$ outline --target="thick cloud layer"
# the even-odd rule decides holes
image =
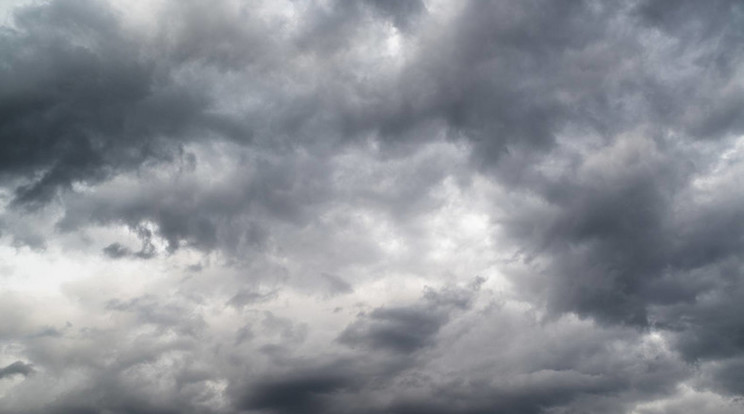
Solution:
[[[739,190],[744,167],[744,7],[739,1],[386,1],[135,1],[49,0],[0,5],[0,315],[0,413],[574,413],[733,413],[741,410],[743,353],[744,198]]]

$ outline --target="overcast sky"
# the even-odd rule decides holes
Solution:
[[[731,414],[744,412],[744,4],[739,0],[472,0],[3,0],[0,4],[0,414],[491,414]]]

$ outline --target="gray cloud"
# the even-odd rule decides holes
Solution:
[[[0,371],[0,412],[181,413],[293,412],[444,413],[608,413],[731,412],[742,392],[741,287],[744,203],[740,193],[744,97],[741,81],[744,8],[736,1],[532,1],[464,2],[375,0],[315,2],[144,2],[123,9],[116,1],[56,0],[0,9],[10,17],[0,33],[3,57],[0,67],[0,274],[1,339],[10,364]]]
[[[112,243],[103,249],[103,253],[107,256],[113,259],[117,259],[131,255],[131,253],[128,248],[118,243]]]
[[[154,136],[171,127],[181,131],[179,116],[167,127],[168,116],[148,120],[151,111],[158,107],[177,114],[181,106],[189,117],[193,112],[186,97],[170,96],[165,89],[160,97],[154,96],[156,69],[151,65],[136,58],[136,46],[124,36],[114,15],[102,5],[81,1],[61,1],[42,6],[31,6],[16,13],[16,29],[5,30],[3,37],[7,57],[2,76],[4,116],[2,124],[2,134],[6,149],[2,153],[3,174],[9,175],[22,174],[31,179],[28,183],[17,188],[15,201],[20,204],[33,204],[50,200],[58,188],[68,187],[76,181],[101,180],[121,166],[137,164],[149,156],[165,155]]]
[[[323,410],[328,406],[328,402],[335,394],[352,386],[354,382],[354,377],[351,372],[344,372],[343,367],[330,366],[292,373],[276,379],[267,378],[252,386],[249,394],[243,397],[236,404],[238,409],[247,410],[257,410],[280,413],[293,413],[311,410]]]
[[[439,292],[432,290],[427,291],[423,303],[405,307],[377,308],[344,330],[338,339],[341,343],[352,346],[359,346],[373,350],[377,349],[390,350],[394,352],[408,353],[413,352],[432,343],[440,328],[449,321],[450,315],[454,310],[467,308],[474,291],[451,288]],[[477,279],[474,286],[476,292],[479,287],[482,279]]]
[[[17,375],[27,376],[33,372],[32,364],[28,364],[21,361],[17,361],[3,368],[0,368],[0,379]]]

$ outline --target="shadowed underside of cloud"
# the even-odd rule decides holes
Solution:
[[[245,2],[240,0],[139,2],[56,0],[0,7],[6,21],[0,30],[0,274],[0,346],[7,365],[0,369],[0,413],[303,413],[583,413],[734,412],[742,392],[744,205],[739,186],[744,169],[744,5],[735,0],[549,1],[386,1]]]
[[[0,369],[0,379],[7,377],[10,377],[14,375],[19,375],[26,376],[33,372],[32,364],[28,364],[21,361],[17,361],[5,367]]]

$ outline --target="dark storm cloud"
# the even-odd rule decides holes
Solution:
[[[406,353],[414,351],[430,343],[441,326],[446,320],[446,316],[435,314],[429,309],[391,308],[393,309],[377,309],[371,313],[365,322],[353,325],[345,330],[339,339],[342,343],[354,346],[360,345],[373,349],[388,349],[393,351]]]
[[[206,185],[191,179],[199,177],[193,174],[180,174],[183,178],[178,185],[155,178],[156,171],[148,170],[142,173],[154,175],[150,185],[120,190],[114,187],[107,191],[70,197],[65,215],[59,223],[59,229],[71,231],[90,224],[124,224],[137,233],[142,245],[139,256],[152,256],[151,240],[155,233],[167,242],[169,250],[173,251],[182,245],[206,250],[221,249],[230,254],[244,249],[261,250],[267,247],[269,235],[260,221],[260,217],[302,225],[308,221],[310,209],[323,200],[328,191],[326,182],[329,178],[321,166],[314,164],[313,160],[299,158],[287,165],[293,155],[287,152],[281,160],[249,159],[218,173],[229,175],[217,185]]]
[[[441,122],[453,138],[466,138],[476,146],[475,156],[482,163],[493,163],[511,150],[545,151],[554,144],[555,135],[563,128],[574,123],[591,128],[606,130],[617,126],[629,114],[617,111],[622,109],[620,78],[608,68],[628,62],[629,54],[641,53],[634,39],[615,37],[610,20],[619,9],[612,5],[592,5],[578,1],[525,3],[507,2],[472,2],[463,4],[462,11],[444,28],[423,33],[410,63],[404,67],[393,88],[375,98],[372,103],[356,112],[345,111],[346,124],[351,130],[368,128],[376,131],[387,141],[410,139],[415,129],[432,122]]]
[[[367,336],[356,336],[357,340],[367,342],[350,356],[332,357],[330,361],[311,364],[307,361],[280,358],[277,364],[278,373],[237,386],[235,391],[237,408],[283,413],[311,410],[332,413],[347,412],[349,406],[359,407],[358,411],[366,413],[491,413],[596,412],[625,413],[638,402],[673,393],[677,382],[687,375],[684,364],[650,344],[641,349],[635,347],[641,336],[632,329],[585,328],[567,320],[535,325],[536,319],[519,311],[519,317],[494,306],[469,314],[471,304],[481,293],[470,289],[428,290],[424,297],[408,306],[392,309],[386,320],[368,323],[389,323],[390,319],[409,321],[408,317],[398,317],[403,309],[409,312],[426,308],[436,312],[438,305],[456,312],[448,320],[437,323],[438,341],[427,334],[427,347],[412,349],[405,346],[411,340],[395,337],[392,342],[379,343],[392,337],[368,327]],[[438,358],[452,358],[452,365],[444,363],[446,374],[436,369],[443,362]],[[419,334],[418,326],[408,325],[410,337]],[[496,351],[484,354],[480,348],[485,344]],[[521,325],[520,331],[510,331],[509,324]],[[350,335],[348,328],[340,338]],[[330,357],[323,354],[321,361]]]
[[[129,258],[163,259],[156,246],[224,256],[234,268],[248,268],[235,279],[210,273],[209,265],[157,293],[129,295],[100,286],[67,289],[86,314],[103,314],[120,324],[109,328],[47,328],[57,335],[33,335],[46,326],[29,316],[0,321],[2,339],[18,337],[35,368],[53,377],[76,369],[88,376],[40,409],[26,408],[21,395],[13,412],[169,413],[174,412],[348,412],[351,406],[368,413],[506,413],[631,412],[638,403],[671,396],[682,382],[737,398],[744,392],[742,368],[744,201],[740,196],[737,137],[744,131],[744,90],[741,84],[744,8],[738,1],[471,1],[447,6],[419,1],[332,1],[295,8],[296,18],[273,18],[242,2],[165,2],[153,12],[154,27],[137,32],[105,2],[58,0],[16,9],[12,25],[0,32],[0,178],[8,204],[37,212],[3,216],[3,222],[36,220],[50,204],[63,238],[99,226],[126,226],[141,243],[140,250],[114,238],[98,244],[95,252],[124,266]],[[431,190],[454,176],[457,188],[466,188],[474,177],[485,178],[504,191],[491,204],[500,230],[494,252],[515,287],[518,313],[496,302],[476,308],[482,281],[468,288],[429,289],[419,301],[398,304],[389,298],[333,329],[283,316],[279,310],[303,312],[282,293],[323,292],[325,300],[339,302],[363,291],[342,269],[389,260],[381,244],[358,229],[380,231],[383,216],[403,236],[413,236],[428,214],[447,204]],[[443,138],[470,151],[470,166],[454,168],[446,157],[415,157]],[[15,246],[46,246],[46,239],[32,225],[5,224]],[[0,369],[0,378],[30,374],[31,366],[20,361]],[[415,262],[433,249],[428,244],[401,243]],[[271,262],[284,286],[255,286],[268,272]],[[31,391],[47,390],[41,374],[25,377]],[[338,157],[355,150],[365,154],[345,168]],[[332,338],[326,349],[314,341],[318,331]],[[382,53],[392,32],[399,52]],[[367,228],[353,227],[355,217],[371,222]],[[284,277],[292,265],[302,269],[295,278]],[[386,273],[371,265],[358,273]]]
[[[695,2],[647,2],[628,10],[625,23],[666,37],[674,47],[657,58],[650,55],[640,58],[642,38],[604,37],[593,47],[591,37],[576,45],[568,32],[553,45],[564,49],[555,63],[545,66],[558,71],[531,79],[559,81],[570,79],[561,69],[565,57],[612,44],[627,52],[614,56],[594,53],[594,66],[604,57],[638,71],[610,71],[598,76],[589,68],[584,86],[571,86],[578,99],[557,119],[568,124],[549,126],[545,131],[566,136],[544,152],[519,152],[485,158],[487,167],[526,199],[540,202],[506,213],[507,241],[521,247],[520,256],[539,277],[519,276],[514,280],[545,299],[553,312],[573,312],[605,322],[657,327],[675,332],[677,349],[690,361],[734,357],[744,351],[734,327],[742,323],[735,311],[741,270],[742,201],[722,190],[702,190],[697,183],[714,174],[725,148],[731,148],[731,139],[741,133],[742,90],[734,80],[741,69],[741,6],[734,2],[716,2],[704,10]],[[574,138],[559,127],[583,125],[591,130],[578,133],[600,136],[592,152],[566,150]],[[735,377],[723,374],[718,378],[729,390],[737,388]],[[541,170],[543,166],[562,162],[563,167]],[[547,88],[547,100],[560,90]],[[520,160],[534,162],[529,168],[519,165]],[[645,111],[637,111],[627,106],[630,101]],[[671,75],[675,66],[687,68]],[[589,112],[591,101],[601,104]],[[540,50],[538,43],[524,50]],[[614,90],[613,81],[626,86]]]
[[[352,387],[355,382],[355,376],[342,365],[333,364],[333,365],[290,373],[278,378],[267,378],[256,384],[253,384],[249,393],[237,402],[236,408],[240,410],[259,410],[263,412],[278,413],[294,413],[320,410],[324,411],[327,407],[330,399],[339,392]]]
[[[698,2],[682,0],[665,1],[646,1],[638,3],[634,11],[642,22],[671,36],[677,44],[676,57],[680,57],[687,52],[693,52],[696,59],[695,63],[701,70],[697,78],[705,82],[701,85],[689,80],[672,89],[673,84],[662,79],[657,80],[647,95],[659,120],[676,123],[675,127],[683,127],[695,138],[717,138],[740,133],[744,127],[741,121],[741,115],[744,110],[743,91],[740,85],[731,84],[741,63],[743,31],[741,25],[744,14],[741,3],[727,0],[713,1],[704,6]]]
[[[497,170],[501,180],[518,180],[537,156],[550,156],[556,137],[568,128],[593,134],[610,141],[633,125],[652,124],[651,135],[673,130],[694,138],[708,139],[735,135],[743,126],[737,123],[743,91],[732,82],[740,43],[740,11],[736,4],[723,2],[711,11],[692,12],[679,15],[671,27],[661,27],[646,18],[642,7],[620,2],[602,4],[578,1],[521,3],[511,2],[473,2],[465,4],[450,26],[434,33],[424,33],[414,59],[403,69],[396,88],[355,113],[345,111],[346,124],[350,129],[371,128],[390,140],[409,139],[406,133],[427,122],[443,121],[453,137],[463,137],[475,144],[474,159],[488,168]],[[674,47],[654,51],[649,39],[660,31]],[[726,69],[710,63],[725,56],[731,63]],[[692,26],[706,28],[692,33],[679,33],[676,29]],[[522,161],[511,163],[507,154]],[[725,24],[715,24],[727,15]]]
[[[136,132],[129,137],[131,144],[119,144],[112,136],[120,135],[138,102],[145,103],[152,85],[153,69],[127,58],[127,51],[132,49],[117,31],[118,22],[104,6],[80,1],[67,1],[21,10],[16,15],[17,29],[6,29],[3,38],[6,59],[2,75],[3,103],[2,138],[5,143],[2,158],[3,174],[42,175],[17,190],[17,203],[45,202],[52,197],[56,189],[78,180],[102,178],[121,161],[118,156],[137,158],[138,154],[151,150],[146,148],[154,143],[139,140]]]
[[[131,251],[126,247],[118,243],[112,243],[106,247],[102,250],[105,255],[113,259],[117,259],[131,255]]]
[[[465,309],[469,306],[473,294],[475,294],[483,281],[478,278],[473,285],[473,290],[458,288],[451,288],[440,291],[428,290],[421,303],[405,307],[384,307],[375,309],[367,315],[362,315],[359,320],[344,330],[338,339],[341,343],[354,347],[358,346],[372,350],[379,349],[402,353],[410,353],[433,343],[435,336],[443,325],[449,321],[450,315],[453,311]]]
[[[613,15],[623,8],[570,1],[531,5],[504,3],[471,3],[442,34],[426,37],[411,64],[404,68],[399,81],[380,85],[379,92],[367,96],[366,85],[330,78],[330,90],[310,88],[310,94],[302,97],[278,90],[263,97],[287,108],[272,116],[280,127],[275,132],[279,137],[288,131],[300,131],[304,125],[333,137],[340,132],[353,136],[367,129],[395,139],[409,138],[408,132],[429,121],[444,121],[454,136],[464,136],[476,142],[478,156],[497,160],[509,147],[544,148],[551,146],[556,133],[564,126],[575,123],[604,131],[638,119],[626,103],[641,94],[643,104],[665,106],[677,101],[676,85],[665,85],[656,72],[638,65],[638,73],[608,71],[612,66],[638,64],[630,59],[644,51],[635,40],[610,31]],[[167,61],[150,56],[156,52],[126,37],[112,12],[101,5],[87,7],[85,2],[68,0],[19,12],[18,29],[5,37],[14,55],[25,49],[39,52],[11,60],[6,69],[7,84],[21,80],[26,89],[9,86],[5,100],[17,113],[4,123],[5,136],[27,144],[8,146],[23,153],[7,153],[6,172],[38,177],[18,190],[18,201],[42,201],[73,182],[95,182],[123,168],[136,166],[151,158],[169,158],[173,146],[192,133],[231,135],[231,122],[239,135],[266,129],[258,114],[245,113],[243,121],[216,117],[211,98],[196,86],[177,84],[172,72],[190,61],[206,67],[233,59],[236,52],[251,57],[246,62],[266,70],[288,71],[277,59],[292,50],[277,44],[274,53],[259,46],[264,40],[276,45],[278,38],[266,38],[242,26],[221,6],[204,14],[197,3],[173,7],[175,22]],[[343,22],[343,26],[356,27],[364,13],[357,12],[331,17],[361,7],[355,4],[337,7],[304,23],[324,28],[334,27],[323,19]],[[368,7],[396,20],[424,12],[419,2],[369,2]],[[735,119],[738,92],[730,90],[724,106],[690,127],[705,132],[705,126],[720,118]],[[665,122],[690,118],[680,107]],[[292,102],[303,102],[306,107],[293,116]],[[311,42],[324,36],[312,32],[301,37]],[[306,80],[290,71],[286,74],[299,83]],[[348,104],[364,95],[363,104]],[[253,119],[251,127],[237,125]],[[95,87],[84,79],[98,79]],[[35,104],[15,104],[18,99]]]
[[[42,5],[25,7],[15,12],[14,27],[5,29],[2,35],[5,57],[0,80],[2,84],[0,134],[5,149],[0,155],[0,173],[11,179],[22,178],[26,182],[16,187],[16,205],[40,206],[52,199],[60,188],[69,190],[74,183],[94,184],[124,170],[135,168],[149,160],[171,160],[178,147],[193,136],[225,136],[245,141],[256,131],[266,130],[266,125],[247,125],[246,120],[261,124],[260,114],[242,114],[242,120],[217,114],[210,93],[191,79],[179,78],[180,73],[211,68],[256,67],[261,71],[282,70],[281,52],[288,46],[276,44],[277,39],[258,32],[262,23],[254,19],[253,30],[235,17],[231,8],[220,4],[206,10],[199,3],[169,4],[165,11],[172,13],[173,26],[162,27],[164,43],[131,33],[121,23],[117,14],[105,4],[79,0],[59,0]],[[402,25],[424,8],[418,1],[404,5],[373,1],[349,5],[356,12],[329,18],[351,28],[372,9]],[[320,109],[299,108],[298,127],[313,120]],[[268,95],[267,101],[278,100],[278,104],[291,106],[295,96]],[[280,124],[293,122],[293,109],[288,107],[277,115]],[[302,105],[315,106],[309,100],[323,100],[322,96],[312,96]],[[296,128],[280,125],[277,135]],[[318,16],[318,27],[333,27]],[[302,37],[307,40],[323,37],[316,33]],[[244,18],[252,18],[247,9],[241,8]]]
[[[17,361],[3,368],[0,368],[0,379],[17,375],[27,376],[33,372],[33,368],[31,364],[25,363],[21,361]]]
[[[607,145],[600,144],[599,149],[608,154],[602,159],[613,163],[595,168],[587,155],[565,155],[558,149],[534,160],[538,163],[568,158],[567,168],[549,173],[521,171],[515,189],[541,198],[549,207],[544,216],[534,211],[513,215],[510,230],[515,241],[526,236],[534,259],[549,258],[547,293],[557,308],[634,324],[647,324],[649,305],[694,300],[695,295],[709,287],[705,282],[685,277],[687,272],[725,262],[739,254],[741,206],[721,200],[721,204],[698,205],[688,198],[693,180],[709,171],[716,158],[688,151],[685,140],[725,138],[740,134],[741,126],[732,121],[741,108],[742,90],[731,85],[733,73],[708,64],[715,54],[736,54],[741,10],[735,3],[717,2],[712,10],[699,13],[683,12],[654,1],[629,11],[627,23],[660,30],[680,47],[664,61],[647,63],[637,57],[620,55],[632,66],[643,63],[650,65],[638,73],[610,72],[596,79],[590,76],[584,88],[575,88],[586,95],[573,105],[573,112],[558,118],[573,124],[584,124],[599,133],[613,132]],[[616,116],[603,113],[601,118],[635,120],[646,126],[639,131],[632,125],[616,125],[608,131],[575,109],[589,109],[589,102],[613,101],[619,103],[632,98],[651,111],[638,113],[620,105]],[[666,68],[694,57],[699,60],[688,70],[707,77],[704,87],[684,78],[674,83],[664,72]],[[562,60],[576,48],[576,53],[591,47],[591,40],[577,44],[571,41],[586,38],[566,32],[554,45],[563,49]],[[643,50],[631,39],[601,37],[602,42],[628,46],[632,55]],[[608,82],[617,76],[628,85],[622,91],[593,85],[594,81]],[[514,173],[499,171],[499,164],[512,165],[509,161],[490,157],[498,175]],[[558,80],[568,75],[558,72],[535,78]],[[699,105],[704,106],[713,101],[711,111],[692,112]],[[640,146],[633,149],[635,136],[643,136]],[[684,28],[692,25],[699,28],[690,34]],[[682,90],[689,92],[686,100],[676,93]],[[694,8],[697,3],[687,3],[679,9]],[[538,42],[525,51],[541,50]],[[546,128],[553,133],[560,132],[559,126]],[[548,97],[559,90],[547,89]],[[716,125],[714,130],[703,125]],[[717,24],[724,16],[725,23]]]
[[[428,410],[444,413],[529,412],[540,413],[550,409],[571,411],[620,413],[637,402],[669,393],[686,372],[683,364],[651,343],[641,346],[642,337],[633,329],[600,328],[568,318],[545,324],[524,310],[509,311],[496,305],[473,309],[474,303],[489,293],[478,288],[483,282],[478,280],[469,286],[427,289],[420,299],[409,304],[390,305],[386,309],[427,310],[450,315],[437,324],[436,341],[429,335],[426,346],[414,350],[378,347],[367,337],[367,345],[346,351],[332,349],[302,354],[301,328],[288,319],[264,313],[248,329],[240,328],[240,341],[202,324],[186,333],[182,329],[193,324],[193,314],[199,307],[199,298],[183,298],[149,297],[108,301],[100,311],[118,323],[107,322],[107,329],[68,331],[64,336],[27,342],[31,356],[48,371],[76,368],[90,372],[88,380],[39,409],[24,408],[4,411],[21,413],[105,411],[122,412],[210,412],[233,413],[249,410],[272,413],[317,412],[344,413],[351,405],[366,413],[421,412]],[[211,382],[229,378],[230,405],[216,404]],[[392,317],[382,322],[406,320]],[[38,389],[30,389],[38,400]],[[483,352],[484,347],[499,352]],[[30,377],[40,381],[41,375]]]
[[[210,101],[196,86],[180,84],[173,76],[174,65],[166,60],[158,60],[159,51],[150,49],[144,38],[138,38],[124,28],[117,15],[104,3],[81,0],[62,0],[23,8],[15,12],[14,27],[4,29],[1,35],[4,56],[0,79],[0,113],[0,138],[4,144],[0,157],[0,173],[7,178],[23,177],[26,183],[16,188],[15,204],[36,207],[52,199],[59,189],[69,189],[73,183],[96,183],[123,169],[133,168],[148,160],[167,160],[185,136],[198,131],[222,129],[218,117],[205,113]]]

